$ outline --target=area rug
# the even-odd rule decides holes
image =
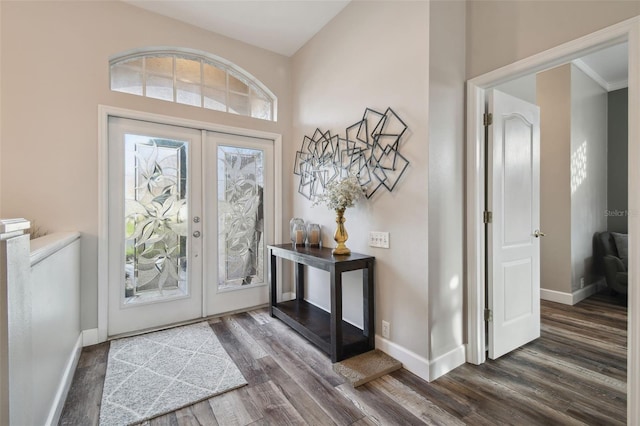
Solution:
[[[342,376],[354,387],[356,387],[383,376],[401,368],[402,364],[397,360],[377,349],[333,364],[333,370]]]
[[[245,379],[224,349],[208,323],[200,323],[112,341],[110,347],[106,374],[100,411],[100,425],[106,426],[134,424],[200,401],[247,384]]]

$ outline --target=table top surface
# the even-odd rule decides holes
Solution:
[[[299,245],[294,247],[293,244],[280,244],[278,245],[268,245],[268,248],[273,250],[276,255],[285,253],[291,256],[311,257],[330,263],[335,263],[366,260],[373,260],[376,258],[369,255],[352,252],[350,255],[332,255],[332,248],[315,248]]]

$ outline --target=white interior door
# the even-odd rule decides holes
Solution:
[[[267,243],[274,242],[274,162],[273,141],[220,133],[208,132],[205,146],[204,189],[206,203],[205,234],[210,237],[205,239],[205,282],[208,316],[240,310],[269,303],[268,280]]]
[[[493,89],[488,95],[488,111],[492,114],[493,124],[489,126],[488,208],[493,214],[492,223],[488,224],[487,240],[488,244],[488,303],[492,318],[489,322],[489,358],[495,359],[540,336],[540,199],[539,195],[540,159],[540,118],[539,107]]]
[[[109,265],[108,336],[164,326],[203,316],[202,279],[201,209],[201,131],[126,119],[109,117]]]

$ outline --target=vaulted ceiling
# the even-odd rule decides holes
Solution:
[[[174,18],[228,37],[290,57],[346,6],[350,0],[298,0],[294,1],[276,0],[177,0],[167,1],[145,0],[122,0],[128,3],[156,13]]]
[[[346,7],[350,0],[121,0],[128,3],[153,12],[174,18],[228,37],[287,56],[291,56]],[[609,91],[627,86],[627,73],[628,63],[626,42],[618,45],[596,52],[573,62]]]

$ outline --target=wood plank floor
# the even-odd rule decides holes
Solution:
[[[593,296],[573,307],[542,301],[542,338],[494,361],[489,361],[482,366],[464,365],[430,384],[403,369],[355,389],[333,372],[329,358],[264,310],[234,315],[209,322],[248,382],[247,386],[151,420],[148,425],[404,425],[424,424],[445,425],[626,425],[626,331],[627,311],[625,303],[604,293]],[[97,425],[109,343],[84,348],[60,422],[64,425]]]

